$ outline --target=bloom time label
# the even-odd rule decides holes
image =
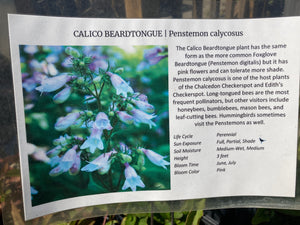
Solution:
[[[296,170],[299,67],[299,18],[262,19],[258,20],[142,20],[62,18],[10,15],[9,19],[11,51],[15,93],[25,215],[29,219],[63,210],[91,205],[139,201],[177,200],[229,196],[268,196],[295,197]]]

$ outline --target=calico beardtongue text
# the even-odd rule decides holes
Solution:
[[[213,31],[184,31],[164,30],[74,30],[72,35],[76,38],[115,38],[113,37],[120,38],[124,38],[135,37],[142,38],[149,37],[153,38],[170,37],[174,38],[195,37],[217,37],[221,38],[226,37],[238,37],[244,35],[243,31],[223,31],[219,30]]]

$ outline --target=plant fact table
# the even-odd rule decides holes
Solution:
[[[254,196],[295,197],[298,117],[299,73],[300,64],[299,33],[300,17],[244,20],[190,20],[88,19],[9,15],[10,42],[15,94],[19,148],[21,163],[23,199],[26,220],[64,210],[93,205],[128,202],[181,200],[230,196]]]

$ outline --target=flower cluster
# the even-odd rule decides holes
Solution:
[[[66,110],[66,114],[57,118],[54,128],[63,135],[53,141],[54,147],[46,153],[47,162],[52,168],[48,174],[53,177],[66,173],[76,175],[80,172],[97,174],[111,180],[115,173],[120,175],[119,182],[110,181],[108,186],[99,177],[99,184],[110,191],[130,189],[135,192],[138,188],[144,188],[143,176],[137,174],[145,170],[145,157],[154,165],[166,169],[170,163],[165,160],[166,156],[162,156],[154,151],[138,145],[130,147],[125,144],[126,139],[121,143],[117,137],[121,130],[126,130],[127,126],[150,128],[157,127],[156,120],[155,107],[149,103],[147,95],[137,92],[121,75],[123,68],[114,69],[104,56],[98,54],[92,49],[86,48],[81,51],[73,47],[65,47],[66,56],[60,67],[68,68],[70,72],[60,73],[55,64],[57,58],[48,56],[44,62],[32,62],[36,72],[30,76],[23,74],[23,88],[29,92],[34,90],[41,95],[46,95],[52,98],[54,104],[61,104],[67,101],[73,95],[80,97],[84,107],[69,106]],[[149,67],[158,63],[167,56],[163,47],[155,47],[144,52],[144,59],[138,67]],[[29,54],[35,54],[39,49],[35,46],[27,46],[23,49]]]

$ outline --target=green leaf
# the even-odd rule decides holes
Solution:
[[[183,215],[183,213],[181,212],[174,212],[174,218],[176,219],[180,219]]]
[[[206,203],[205,199],[201,199],[203,200],[199,200],[201,201],[197,203],[197,208],[200,209],[205,209],[205,203]],[[199,201],[198,199],[197,201]]]
[[[105,224],[108,225],[118,224],[118,221],[116,220],[113,220],[109,221]]]
[[[129,214],[122,220],[122,221],[121,225],[135,225],[136,221],[137,221],[137,217],[135,215]]]
[[[133,215],[135,215],[139,218],[146,217],[150,216],[152,214],[148,213],[140,213],[136,214]]]
[[[193,224],[194,218],[196,214],[196,211],[190,211],[187,216],[187,218],[185,222],[186,225]]]
[[[202,219],[203,214],[203,210],[198,210],[197,212],[196,210],[196,215],[194,217],[193,224],[199,224],[200,222],[201,217]]]
[[[147,224],[148,218],[149,217],[145,217],[141,219],[140,219],[138,223],[138,225],[147,225],[148,223]]]

